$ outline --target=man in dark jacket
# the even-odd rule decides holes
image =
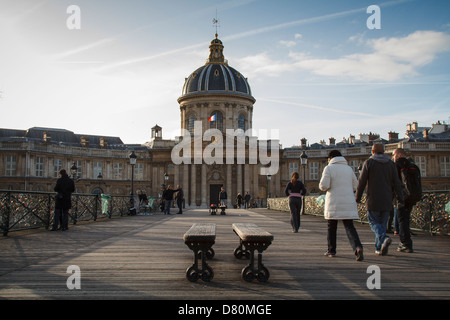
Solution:
[[[59,173],[59,177],[53,190],[57,192],[55,203],[55,214],[54,219],[53,226],[51,230],[54,231],[58,230],[58,225],[60,224],[62,232],[68,230],[68,213],[71,206],[71,195],[75,190],[75,185],[73,180],[69,178],[65,169],[61,169]]]
[[[413,253],[413,247],[411,238],[410,225],[410,215],[413,207],[415,203],[411,202],[407,197],[405,193],[405,187],[402,182],[402,187],[404,199],[404,206],[397,206],[397,216],[399,227],[399,231],[400,245],[397,249],[397,251],[402,252]],[[406,158],[406,154],[405,150],[401,148],[396,148],[393,153],[393,159],[397,167],[399,179],[401,179],[401,175],[402,169],[406,169],[411,165],[410,161]]]
[[[364,164],[359,178],[356,196],[356,202],[360,203],[364,191],[367,184],[366,201],[366,205],[368,212],[368,219],[372,230],[375,234],[375,253],[381,255],[387,255],[388,248],[391,243],[391,239],[386,235],[387,229],[387,223],[393,206],[394,192],[400,205],[403,205],[403,197],[400,180],[399,180],[396,166],[392,160],[384,153],[384,148],[383,144],[375,143],[372,148],[372,155]]]
[[[227,204],[227,192],[223,189],[225,188],[221,187],[221,191],[219,193],[219,198],[220,206],[226,206]]]
[[[167,189],[163,191],[163,198],[165,202],[164,214],[169,214],[170,216],[170,209],[172,205],[174,196],[174,192],[175,193],[181,190],[179,189],[174,190],[172,186],[173,185],[169,185]]]

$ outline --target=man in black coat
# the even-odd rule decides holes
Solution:
[[[356,195],[356,202],[360,203],[364,191],[367,184],[366,201],[367,212],[370,227],[375,234],[375,242],[376,254],[383,255],[387,254],[389,245],[391,244],[391,239],[386,235],[387,229],[387,225],[391,210],[393,209],[393,201],[394,195],[402,206],[404,202],[400,179],[398,177],[397,169],[395,164],[384,152],[384,145],[380,143],[375,143],[372,147],[372,155],[369,159],[365,161],[358,181],[358,185]]]
[[[54,231],[58,230],[59,223],[62,231],[68,230],[68,213],[71,206],[71,194],[75,191],[75,187],[74,180],[70,179],[65,169],[61,169],[59,173],[59,177],[53,190],[57,192],[55,203],[55,214],[54,219],[53,226],[51,230]]]

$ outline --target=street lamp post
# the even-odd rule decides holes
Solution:
[[[72,166],[71,169],[72,178],[75,182],[77,172],[77,168],[78,169],[76,165],[76,162],[74,161]]]
[[[134,167],[136,163],[137,157],[133,150],[129,156],[130,163],[131,167],[131,183],[130,202],[130,215],[134,215],[136,214],[136,210],[134,204],[134,192],[133,188],[134,178]]]
[[[269,175],[271,174],[267,175],[267,198],[266,203],[267,201],[266,205],[268,209],[269,207],[268,199],[270,198],[270,187],[271,175]]]
[[[308,155],[307,157],[306,153],[304,149],[300,157],[300,162],[302,166],[303,170],[303,182],[306,188],[306,170]],[[305,196],[307,195],[304,195],[302,200],[302,210],[301,214],[304,215],[305,213]]]

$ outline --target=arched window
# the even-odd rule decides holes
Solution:
[[[192,115],[189,115],[188,119],[187,130],[191,133],[189,134],[194,135],[194,124],[196,120],[196,118],[194,114],[190,114]]]
[[[210,128],[213,128],[223,131],[223,114],[219,111],[213,111],[210,115],[209,119],[208,119],[210,124]]]
[[[245,116],[243,114],[239,114],[238,119],[238,129],[242,129],[244,131],[246,130],[245,125]]]

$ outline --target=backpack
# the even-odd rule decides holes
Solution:
[[[413,205],[421,200],[422,194],[422,190],[420,169],[414,163],[410,163],[401,169],[401,174],[402,182],[404,186],[405,194],[405,201]]]

